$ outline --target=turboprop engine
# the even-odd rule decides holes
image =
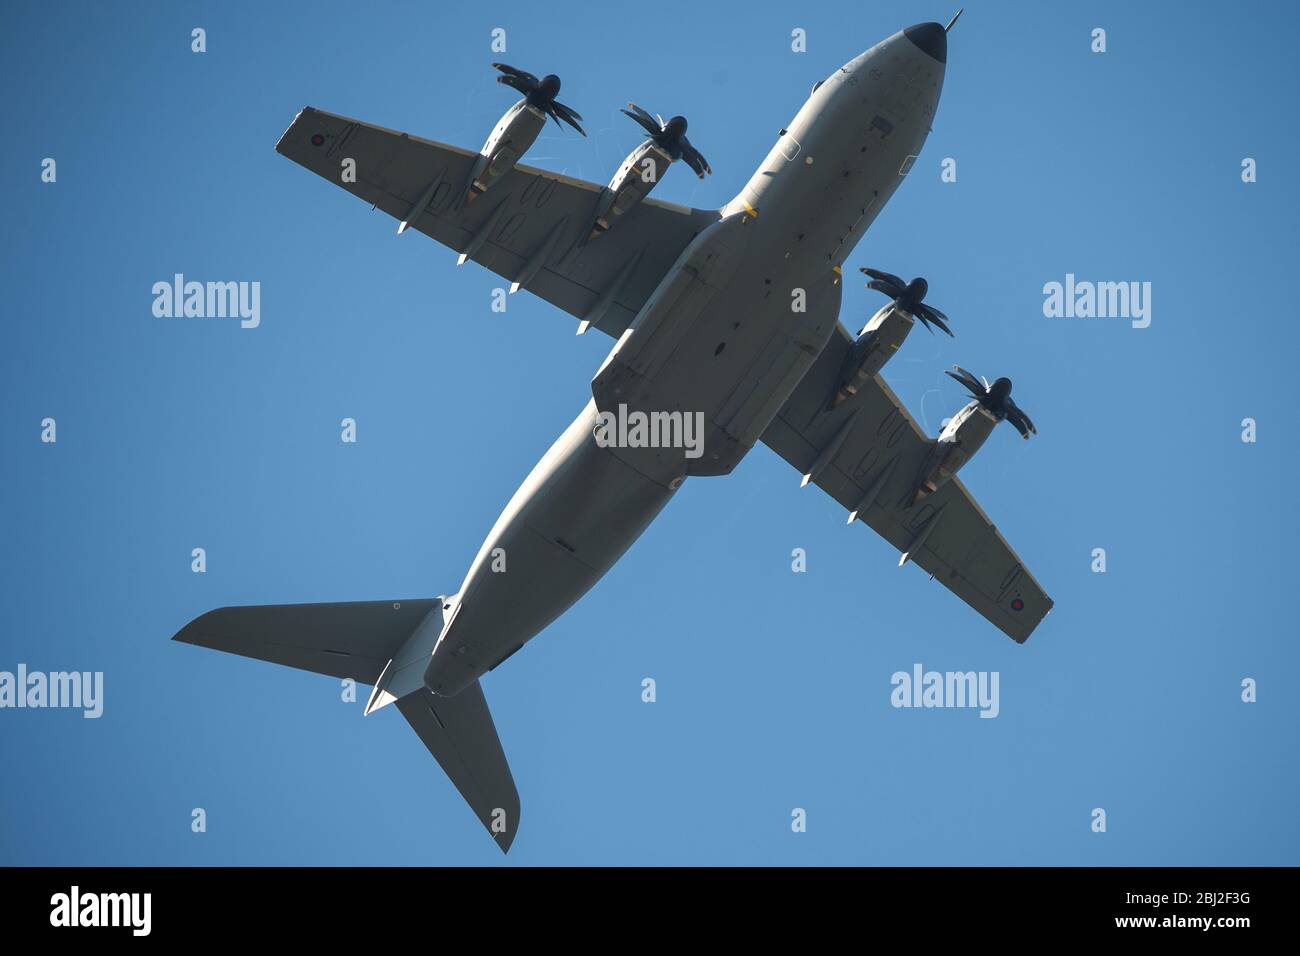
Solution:
[[[614,220],[628,211],[656,186],[673,162],[681,158],[702,179],[711,172],[711,167],[685,136],[689,124],[683,116],[675,116],[665,122],[661,117],[653,116],[635,104],[629,103],[628,108],[621,111],[640,125],[650,134],[649,138],[630,153],[603,192],[598,204],[592,233],[593,237],[609,229]]]
[[[968,389],[974,399],[951,419],[937,440],[924,469],[913,504],[935,491],[956,473],[981,447],[995,426],[1002,420],[1010,421],[1025,439],[1038,432],[1032,422],[1010,399],[1012,384],[1008,378],[1000,378],[990,385],[959,366],[954,366],[956,372],[944,372]]]
[[[514,166],[522,155],[532,146],[549,116],[559,125],[562,120],[585,137],[585,132],[579,124],[581,115],[555,99],[561,87],[561,78],[551,73],[540,79],[531,74],[502,63],[493,63],[493,67],[504,75],[497,77],[498,82],[509,86],[524,94],[524,98],[507,110],[485,143],[473,168],[466,190],[466,202],[471,202],[489,188]]]
[[[946,324],[949,320],[946,314],[922,302],[928,291],[928,281],[919,277],[907,282],[890,273],[864,267],[860,270],[872,279],[866,288],[883,292],[893,300],[877,311],[863,328],[844,362],[829,407],[835,407],[852,395],[876,374],[897,351],[918,319],[933,333],[932,325],[953,336]]]

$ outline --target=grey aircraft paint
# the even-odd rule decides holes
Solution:
[[[532,141],[543,120],[522,102],[508,110],[479,154],[305,107],[277,144],[278,151],[399,220],[454,249],[578,318],[580,333],[594,326],[617,339],[592,381],[592,398],[535,467],[501,513],[455,595],[397,601],[220,608],[190,621],[175,640],[373,685],[366,714],[394,703],[504,852],[517,835],[520,801],[479,681],[585,594],[630,547],[689,476],[728,475],[760,439],[848,508],[849,522],[862,519],[946,586],[1017,641],[1023,641],[1053,604],[952,473],[982,443],[996,420],[977,404],[962,411],[937,443],[922,434],[881,378],[855,374],[861,359],[839,321],[843,263],[911,168],[930,130],[945,75],[946,33],[938,24],[919,24],[880,42],[820,82],[737,197],[718,211],[686,209],[644,197],[617,216],[610,212],[615,190],[517,165],[516,145]],[[603,420],[641,415],[698,424],[698,442],[609,443]],[[933,500],[901,511],[894,502],[917,491],[903,459],[934,480]],[[351,184],[337,181],[337,155],[342,149],[368,157],[364,174]],[[900,314],[887,339],[900,345],[912,319]],[[830,466],[841,448],[854,450],[842,471]],[[469,204],[476,176],[488,198]],[[871,415],[870,436],[854,426]]]
[[[470,566],[424,679],[436,694],[454,695],[531,639],[590,589],[648,526],[688,474],[727,474],[747,454],[822,349],[838,321],[841,296],[840,267],[903,178],[927,137],[943,83],[942,27],[937,39],[925,32],[929,52],[901,31],[842,66],[815,89],[738,197],[722,210],[722,219],[697,236],[617,343],[593,382],[594,399],[554,444],[510,501]],[[601,447],[592,436],[597,410],[614,412],[621,405],[632,411],[703,413],[706,425],[704,458],[693,463],[681,449]],[[492,553],[504,553],[508,573],[493,571]],[[795,290],[802,290],[807,309],[794,310]]]

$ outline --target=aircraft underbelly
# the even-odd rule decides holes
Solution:
[[[593,401],[584,409],[529,476],[494,527],[463,584],[424,680],[432,691],[442,695],[453,695],[517,650],[586,593],[630,547],[677,490],[646,475],[656,469],[657,449],[640,449],[645,462],[630,461],[595,440],[597,410]]]

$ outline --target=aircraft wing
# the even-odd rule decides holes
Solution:
[[[773,450],[823,490],[903,553],[912,552],[909,558],[1015,641],[1023,643],[1054,604],[956,476],[915,507],[907,508],[931,443],[879,374],[852,399],[831,410],[826,410],[842,363],[853,341],[841,325],[815,363],[761,438]]]
[[[489,191],[467,206],[462,200],[477,152],[433,142],[307,107],[301,111],[277,144],[276,151],[403,222],[512,282],[523,278],[522,287],[615,338],[622,333],[693,236],[719,217],[717,211],[694,210],[647,198],[621,217],[617,227],[587,244],[602,186],[520,165],[498,180]],[[355,162],[353,182],[345,175],[349,159]]]

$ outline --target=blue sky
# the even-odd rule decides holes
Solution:
[[[564,76],[564,100],[588,117],[589,140],[548,129],[528,161],[603,183],[638,140],[623,103],[683,114],[716,173],[704,183],[677,169],[656,194],[692,206],[719,207],[739,190],[818,79],[897,29],[954,12],[913,2],[665,3],[628,20],[607,3],[571,4],[545,18],[530,4],[11,4],[0,44],[6,100],[3,398],[0,669],[104,671],[105,714],[0,709],[0,863],[799,864],[1297,864],[1297,647],[1289,600],[1295,534],[1292,359],[1300,342],[1290,290],[1296,259],[1295,9],[1283,4],[971,4],[952,35],[943,99],[925,153],[848,262],[926,277],[957,338],[913,335],[885,376],[933,435],[964,398],[940,370],[957,362],[989,377],[1009,375],[1041,434],[1028,444],[1000,428],[962,476],[1057,604],[1027,645],[1016,646],[896,554],[760,445],[730,477],[691,480],[617,568],[578,605],[483,682],[523,800],[520,835],[504,860],[393,707],[364,720],[333,680],[168,642],[188,619],[218,605],[423,597],[453,591],[506,499],[583,404],[610,342],[523,293],[500,315],[488,308],[499,279],[418,234],[395,238],[393,222],[274,153],[276,139],[304,104],[475,149],[511,100],[487,65],[494,59]],[[262,282],[261,327],[154,318],[150,286],[175,274]],[[892,709],[889,676],[918,662],[931,669],[999,671],[1001,715]],[[1152,282],[1152,324],[1044,317],[1042,285],[1065,278]],[[850,282],[841,319],[855,331],[883,300]],[[358,420],[358,444],[339,442],[341,418]],[[207,549],[208,573],[190,573],[191,548]],[[190,53],[192,27],[207,29],[208,53]],[[508,53],[490,52],[491,28],[506,28]],[[1107,53],[1089,52],[1092,28],[1107,29]],[[57,445],[39,441],[44,417],[57,419]],[[807,549],[808,573],[790,572],[793,547]],[[1258,680],[1258,703],[1240,701],[1242,678]],[[939,181],[942,158],[957,159],[957,183]],[[1258,160],[1258,183],[1241,182],[1242,158]],[[57,159],[57,183],[40,182],[42,158]],[[793,807],[808,811],[807,833],[790,832]],[[658,703],[640,702],[645,676],[658,681]],[[190,832],[193,807],[207,810],[207,833]],[[1258,421],[1258,442],[1241,442],[1242,418]],[[793,28],[807,30],[808,52],[790,52]],[[1090,831],[1094,807],[1107,810],[1107,833]],[[1107,573],[1089,570],[1096,547],[1107,549]]]

